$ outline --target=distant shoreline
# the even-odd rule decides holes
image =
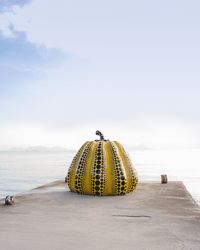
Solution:
[[[62,147],[51,147],[39,146],[36,146],[32,147],[20,147],[5,149],[0,149],[0,152],[4,152],[2,153],[9,152],[73,152],[71,153],[78,151],[75,149],[70,149]]]

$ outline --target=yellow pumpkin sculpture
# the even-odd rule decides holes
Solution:
[[[137,174],[128,156],[123,148],[119,142],[113,141],[105,140],[103,135],[100,131],[96,131],[96,134],[100,136],[100,140],[90,141],[85,143],[80,149],[74,158],[68,171],[67,180],[68,185],[71,191],[79,193],[79,194],[96,195],[104,196],[109,195],[124,195],[134,190],[136,187],[138,181]]]

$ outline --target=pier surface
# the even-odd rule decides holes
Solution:
[[[152,183],[139,183],[136,191],[125,196],[113,197],[102,197],[84,196],[69,192],[65,183],[60,180],[49,185],[43,186],[34,190],[29,193],[16,196],[16,203],[12,206],[7,206],[3,205],[3,200],[0,201],[0,249],[11,250],[55,250],[68,249],[105,250],[110,249],[119,250],[131,250],[135,249],[139,250],[174,249],[200,249],[200,210],[181,182],[169,182],[168,184]]]

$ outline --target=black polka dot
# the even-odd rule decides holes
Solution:
[[[100,185],[100,181],[96,181],[95,183],[96,185]]]

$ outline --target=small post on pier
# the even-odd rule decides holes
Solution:
[[[166,174],[162,174],[161,177],[161,184],[167,184],[168,180],[168,179]]]

